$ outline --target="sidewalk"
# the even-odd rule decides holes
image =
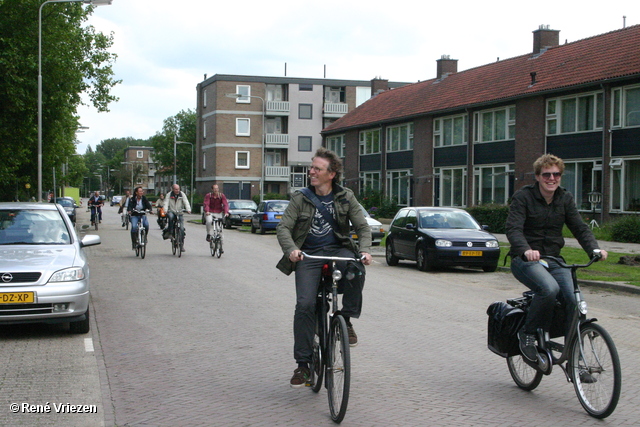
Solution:
[[[605,250],[608,252],[616,252],[634,254],[640,254],[640,244],[630,243],[626,243],[603,241],[598,241],[600,248]],[[580,248],[580,245],[575,238],[565,238],[565,246],[568,247]],[[492,233],[497,238],[500,243],[508,243],[508,240],[505,234],[500,234]]]

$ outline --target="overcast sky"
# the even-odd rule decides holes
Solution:
[[[458,60],[458,71],[532,52],[532,32],[543,24],[560,31],[560,43],[570,42],[622,28],[625,15],[627,27],[640,23],[638,0],[611,0],[601,3],[549,0],[518,2],[511,0],[487,0],[483,2],[463,0],[442,2],[413,0],[378,1],[347,0],[312,3],[296,0],[254,0],[232,1],[198,0],[113,0],[113,5],[97,7],[89,23],[104,33],[113,32],[115,41],[111,51],[118,55],[114,68],[115,78],[123,81],[112,92],[121,99],[112,104],[108,113],[98,113],[92,108],[79,108],[80,123],[90,129],[78,134],[78,153],[85,153],[88,144],[95,148],[103,139],[131,137],[145,139],[162,130],[163,120],[187,109],[196,109],[196,84],[215,74],[282,76],[292,77],[323,78],[326,65],[326,78],[368,80],[378,77],[392,81],[413,82],[435,78],[436,60],[444,54]]]

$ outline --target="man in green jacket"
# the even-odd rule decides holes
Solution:
[[[294,192],[277,228],[277,237],[284,254],[277,267],[287,275],[296,270],[296,305],[294,317],[294,357],[298,365],[290,382],[292,388],[303,388],[310,376],[309,364],[312,356],[312,344],[315,326],[315,299],[324,261],[302,257],[302,250],[310,255],[327,256],[352,257],[359,252],[364,265],[369,265],[372,259],[370,253],[371,233],[359,203],[351,190],[338,185],[343,164],[336,154],[324,148],[319,148],[312,160],[312,165],[309,172],[310,185],[309,189],[319,200],[333,218],[337,228],[333,227],[308,196],[301,191]],[[349,342],[351,346],[357,345],[357,337],[349,319],[359,317],[362,305],[362,283],[345,283],[341,311],[347,322],[349,333]],[[357,244],[350,237],[351,223],[359,237]],[[343,270],[346,265],[337,265]]]

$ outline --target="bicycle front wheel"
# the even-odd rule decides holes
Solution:
[[[210,248],[211,256],[215,256],[216,248],[215,243],[212,239],[210,242]]]
[[[144,233],[144,229],[139,235],[139,241],[140,253],[141,259],[144,259],[146,254],[145,231]]]
[[[181,257],[184,243],[184,231],[182,228],[178,228],[177,236],[178,248],[176,249],[178,253],[178,257]]]
[[[596,418],[605,418],[612,414],[616,407],[619,399],[621,387],[621,367],[616,347],[612,339],[606,330],[598,324],[590,323],[580,328],[580,335],[583,347],[581,352],[578,338],[575,339],[571,349],[569,364],[570,373],[578,399],[585,410],[592,416]]]
[[[175,255],[176,255],[177,249],[178,248],[177,233],[174,233],[174,235],[172,239],[171,238],[172,254]]]
[[[220,258],[222,254],[222,240],[218,239],[217,241],[216,239],[215,251],[217,258]]]
[[[528,391],[534,390],[540,383],[543,376],[543,373],[528,365],[523,359],[523,355],[517,355],[515,356],[511,356],[507,358],[507,363],[509,371],[514,381],[519,388]]]
[[[341,315],[337,315],[331,321],[328,346],[327,365],[327,387],[331,417],[336,423],[340,423],[343,419],[346,413],[349,398],[350,380],[350,350],[346,323],[344,319]]]

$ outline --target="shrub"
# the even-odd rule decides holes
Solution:
[[[481,225],[488,225],[490,232],[504,234],[505,232],[505,225],[509,211],[509,206],[498,204],[487,204],[483,205],[473,206],[466,209],[468,213],[472,215]]]
[[[275,193],[267,193],[265,194],[264,195],[264,200],[289,200],[291,195],[287,194],[286,195]],[[260,202],[260,197],[259,195],[255,195],[251,199],[257,204],[261,203]]]
[[[381,191],[372,189],[369,187],[362,191],[358,197],[358,200],[371,216],[375,218],[393,218],[399,209],[396,202],[384,197]]]
[[[634,215],[632,216],[625,216],[615,221],[610,224],[611,234],[611,238],[613,241],[629,243],[640,243],[640,217]]]

